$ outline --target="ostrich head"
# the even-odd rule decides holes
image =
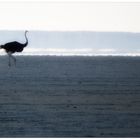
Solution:
[[[25,33],[30,32],[27,30],[25,30]]]

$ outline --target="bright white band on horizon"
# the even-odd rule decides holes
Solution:
[[[46,49],[42,48],[38,49],[34,48],[27,48],[21,53],[16,53],[13,55],[19,55],[23,56],[25,55],[36,56],[48,56],[46,55],[51,56],[140,56],[140,51],[136,53],[128,52],[122,53],[118,53],[116,50],[112,49],[100,49],[96,50],[92,49],[62,49],[64,48],[58,49],[54,49],[50,48]],[[5,51],[4,50],[0,50],[0,55],[6,55]]]

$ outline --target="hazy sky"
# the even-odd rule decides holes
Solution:
[[[99,32],[79,31],[71,31],[73,32],[67,31],[68,32],[64,31],[63,32],[57,31],[30,31],[27,35],[29,40],[29,44],[28,45],[21,54],[39,54],[44,55],[42,54],[69,55],[96,55],[101,54],[106,55],[110,54],[119,55],[140,55],[140,33],[117,32]],[[23,43],[25,42],[24,31],[0,31],[0,44],[4,44],[8,42],[15,41],[17,41]],[[2,52],[2,50],[0,54],[4,53]]]
[[[22,42],[26,41],[23,35],[25,29],[30,31],[28,35],[29,41],[29,45],[24,52],[31,52],[41,53],[45,51],[47,48],[46,53],[58,53],[62,54],[67,53],[91,54],[96,54],[100,53],[105,54],[113,53],[116,54],[129,53],[140,54],[140,3],[126,2],[94,2],[88,1],[78,2],[69,2],[71,1],[63,2],[50,2],[41,1],[43,2],[35,1],[24,1],[16,2],[2,1],[0,0],[0,30],[6,30],[4,31],[0,31],[0,45],[10,41],[16,40]],[[13,30],[14,32],[7,32],[7,30]],[[51,32],[49,31],[62,31],[60,32]],[[23,30],[19,32],[16,32],[18,30]],[[34,49],[38,48],[38,50]]]
[[[140,32],[140,3],[134,3],[128,2],[130,3],[123,2],[125,3],[105,2],[42,2],[37,2],[39,1],[33,2],[23,1],[21,2],[0,2],[0,29],[18,30],[22,29],[35,30],[49,30],[66,31],[70,31],[74,30],[75,31],[80,30],[85,31],[117,31],[136,32]]]

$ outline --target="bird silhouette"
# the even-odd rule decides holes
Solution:
[[[11,54],[18,52],[22,52],[25,46],[26,47],[28,44],[28,39],[26,35],[28,31],[25,31],[25,35],[24,33],[26,41],[26,42],[22,44],[23,43],[16,42],[18,41],[9,42],[3,45],[0,45],[0,48],[5,50],[8,55],[9,59],[9,63],[8,63],[10,67],[11,65],[11,59],[13,59],[15,66],[16,64],[16,58]]]

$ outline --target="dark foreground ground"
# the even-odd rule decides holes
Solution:
[[[140,57],[55,57],[41,56],[17,56],[17,66],[9,68],[7,62],[7,56],[1,56],[0,59],[0,137],[140,137]]]

